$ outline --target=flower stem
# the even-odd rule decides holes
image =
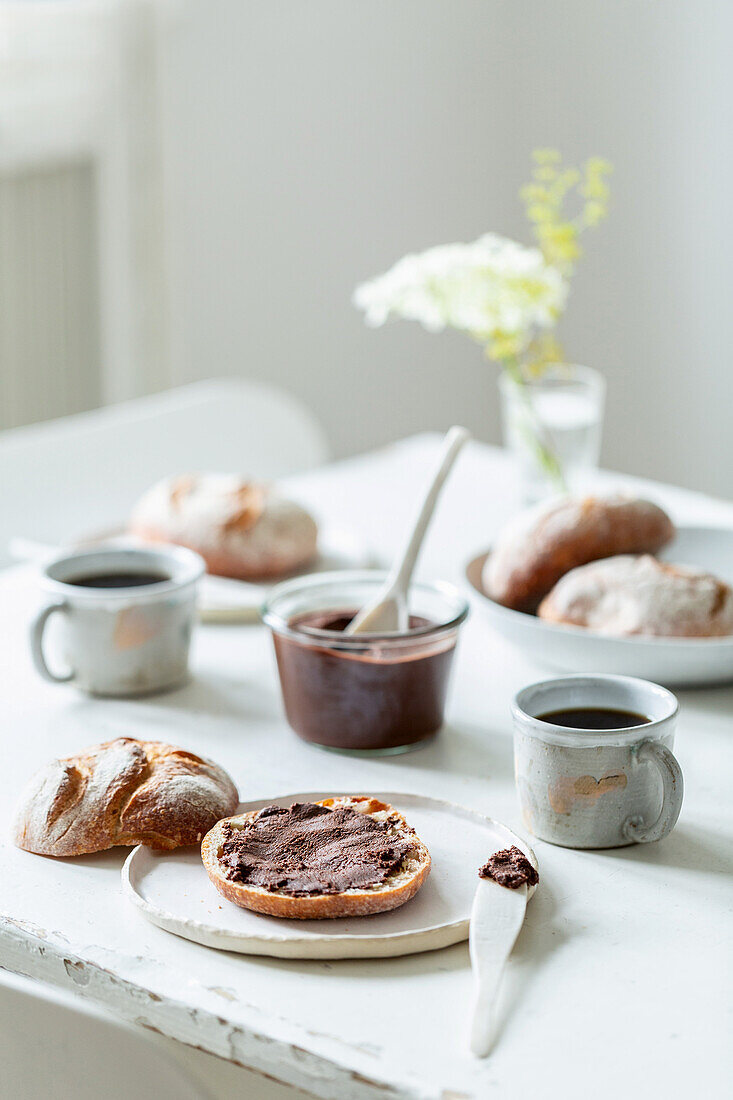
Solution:
[[[529,397],[527,385],[522,376],[518,361],[515,357],[503,359],[505,370],[514,387],[526,413],[526,419],[520,423],[520,429],[533,452],[538,465],[544,472],[555,488],[562,492],[568,490],[561,464],[552,446],[547,440],[547,435],[540,421]]]

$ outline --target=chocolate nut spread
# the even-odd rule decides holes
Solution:
[[[507,849],[494,853],[485,864],[478,870],[479,877],[492,879],[501,885],[510,889],[516,889],[525,883],[529,885],[536,885],[540,879],[538,873],[528,859],[515,845]]]
[[[313,803],[295,803],[288,808],[266,807],[241,828],[228,824],[218,859],[227,878],[232,881],[294,896],[336,894],[352,888],[360,889],[380,885],[394,872],[398,870],[411,847],[410,840],[395,833],[394,825],[388,821],[382,822],[348,807],[332,809]]]
[[[409,630],[397,644],[353,641],[348,650],[333,647],[326,632],[343,632],[359,608],[338,611],[310,612],[289,620],[290,634],[274,634],[274,643],[287,719],[294,730],[305,740],[336,749],[386,751],[420,742],[437,731],[442,724],[449,674],[456,642],[455,633],[433,637],[423,632],[434,624],[422,617],[410,616]]]

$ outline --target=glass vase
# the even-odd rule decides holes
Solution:
[[[518,465],[523,502],[530,504],[559,492],[584,490],[599,462],[605,397],[605,380],[599,372],[591,368],[568,364],[557,364],[548,366],[538,378],[522,379],[505,370],[499,377],[503,439]]]

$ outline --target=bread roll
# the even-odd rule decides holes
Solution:
[[[499,603],[517,610],[534,612],[539,602],[566,572],[591,561],[620,554],[655,553],[670,541],[674,534],[673,524],[664,511],[651,502],[626,496],[616,495],[607,497],[566,497],[523,513],[502,531],[485,565],[482,579],[485,593]]]
[[[208,876],[221,895],[238,906],[274,916],[299,919],[364,916],[400,907],[417,893],[429,874],[431,862],[428,849],[398,811],[391,806],[367,796],[344,796],[311,804],[293,805],[288,812],[272,806],[219,822],[202,841],[202,857]],[[358,845],[348,827],[353,814],[367,815],[374,823],[375,844],[385,848],[383,880],[367,885],[338,889],[349,855]],[[278,843],[278,816],[311,810],[304,822],[297,823],[304,843],[297,856]],[[227,864],[227,843],[240,834],[249,850],[234,860],[235,868]],[[242,859],[246,877],[254,877],[265,861],[272,881],[265,886],[240,881]],[[330,822],[321,808],[331,811],[345,811]],[[318,829],[323,824],[332,831],[326,838]]]
[[[195,843],[221,818],[233,812],[239,802],[236,787],[226,772],[212,762],[168,744],[120,738],[88,748],[78,755],[56,760],[34,775],[22,796],[14,828],[14,842],[18,847],[37,854],[66,857],[105,850],[117,845],[144,845],[164,850]]]
[[[268,486],[233,475],[207,474],[167,478],[156,484],[143,496],[134,509],[130,522],[130,532],[145,540],[169,542],[194,550],[204,558],[209,573],[238,579],[255,580],[281,576],[307,564],[316,554],[317,532],[316,523],[307,511],[297,504],[281,497]]]
[[[573,570],[563,577],[540,605],[538,616],[548,621],[586,627],[598,633],[617,636],[640,635],[679,637],[706,637],[733,634],[733,594],[729,586],[704,571],[663,563],[648,555],[638,557],[624,555],[597,561]]]

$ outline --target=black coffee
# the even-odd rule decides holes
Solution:
[[[550,711],[537,716],[541,720],[555,725],[573,729],[600,730],[613,730],[634,727],[649,723],[652,719],[636,712],[611,708],[590,707],[586,708],[573,708]]]
[[[106,589],[115,588],[140,587],[169,581],[170,577],[162,573],[144,572],[118,572],[88,575],[71,579],[66,582],[72,585],[85,587]]]

